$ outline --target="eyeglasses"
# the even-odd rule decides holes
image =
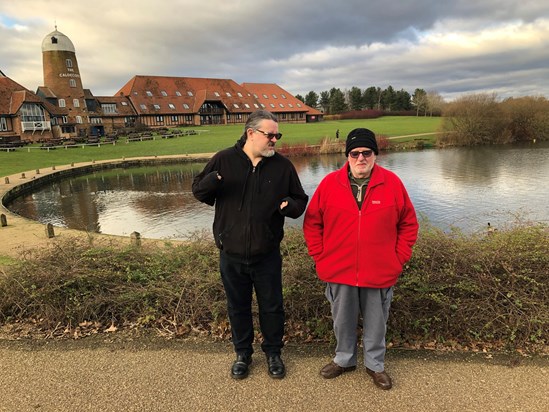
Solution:
[[[353,151],[349,152],[349,155],[354,159],[358,159],[361,154],[364,158],[368,158],[373,154],[373,150],[366,150],[364,151]]]
[[[255,129],[255,131],[260,133],[267,137],[270,141],[271,140],[275,138],[278,140],[279,140],[282,138],[282,134],[280,133],[268,133],[259,129]]]

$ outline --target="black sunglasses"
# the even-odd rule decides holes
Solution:
[[[275,138],[278,140],[279,140],[282,138],[282,134],[280,133],[268,133],[259,129],[254,129],[255,131],[260,133],[267,137],[270,141],[271,140]]]
[[[362,155],[364,158],[368,158],[373,154],[373,150],[367,150],[363,151],[353,151],[349,152],[349,154],[352,158],[357,159],[362,153]]]

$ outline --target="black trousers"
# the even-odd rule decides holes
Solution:
[[[283,342],[285,316],[283,304],[282,283],[282,258],[278,249],[258,259],[246,260],[220,252],[220,272],[227,298],[228,312],[231,327],[233,344],[236,354],[251,355],[253,351],[254,330],[252,315],[252,294],[255,289],[259,312],[259,324],[263,339],[261,347],[266,354],[280,354]]]

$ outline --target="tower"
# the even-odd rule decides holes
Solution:
[[[68,115],[65,123],[62,128],[71,134],[76,134],[85,133],[89,126],[89,122],[84,91],[77,60],[74,46],[70,39],[65,35],[56,29],[43,39],[42,46],[44,88],[49,89],[56,99],[57,106],[68,108]]]

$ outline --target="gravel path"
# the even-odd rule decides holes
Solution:
[[[324,380],[318,371],[331,358],[331,349],[326,345],[287,346],[282,354],[289,372],[284,380],[274,380],[268,377],[263,354],[256,352],[249,377],[241,382],[230,378],[229,369],[234,357],[230,345],[219,343],[156,339],[118,340],[98,336],[75,341],[14,341],[0,340],[0,411],[249,411],[370,411],[393,410],[401,412],[412,411],[513,411],[549,411],[549,359],[536,357],[532,358],[482,354],[454,354],[418,351],[389,350],[387,358],[387,370],[394,379],[393,390],[383,391],[375,387],[363,367],[332,380]]]

